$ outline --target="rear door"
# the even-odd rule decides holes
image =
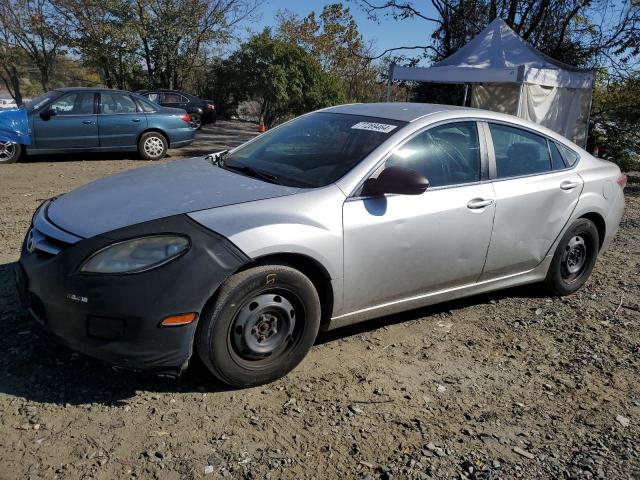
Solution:
[[[88,91],[75,91],[64,94],[42,109],[53,112],[51,116],[44,115],[40,112],[33,115],[33,145],[35,149],[62,150],[88,149],[98,147],[99,143],[97,120],[95,109],[95,93]]]
[[[161,105],[168,107],[186,109],[188,103],[188,99],[184,96],[178,93],[172,92],[163,92],[160,94],[161,98]]]
[[[98,125],[101,147],[136,147],[139,136],[147,128],[147,119],[145,114],[140,109],[135,101],[129,94],[122,92],[101,92],[100,97],[98,119]]]
[[[501,123],[489,123],[484,125],[490,147],[490,166],[496,198],[496,207],[493,232],[482,280],[525,272],[537,266],[544,258],[576,207],[583,185],[581,177],[564,163],[555,142],[532,131]]]

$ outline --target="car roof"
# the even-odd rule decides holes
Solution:
[[[476,110],[462,107],[447,105],[421,103],[399,102],[387,102],[385,103],[370,103],[341,105],[324,109],[323,112],[349,114],[384,118],[401,121],[411,122],[427,115],[445,111],[462,110]]]
[[[66,93],[76,91],[102,92],[111,92],[128,93],[126,94],[133,93],[128,91],[108,88],[104,87],[66,87],[62,88],[58,88],[54,90],[57,91]]]

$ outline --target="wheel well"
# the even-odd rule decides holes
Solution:
[[[595,212],[591,212],[581,216],[580,218],[584,218],[589,220],[593,222],[597,229],[599,237],[599,249],[602,247],[606,233],[606,224],[604,218],[599,214]]]
[[[329,274],[323,266],[314,259],[305,255],[288,253],[290,254],[276,254],[259,257],[244,265],[239,271],[243,271],[260,265],[277,264],[283,264],[289,266],[298,270],[308,277],[314,285],[319,295],[321,306],[321,324],[324,325],[330,320],[333,309],[333,302],[334,298]]]
[[[136,145],[139,143],[140,139],[143,135],[147,133],[154,132],[161,134],[166,140],[167,141],[168,149],[171,147],[170,143],[170,139],[168,135],[163,131],[161,129],[155,128],[149,128],[140,133],[140,134],[137,139],[136,144]]]

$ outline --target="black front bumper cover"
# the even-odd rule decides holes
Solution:
[[[63,249],[56,255],[28,251],[25,238],[17,271],[17,284],[21,301],[55,338],[75,350],[123,368],[179,374],[187,367],[192,351],[197,322],[177,327],[161,327],[160,322],[168,316],[184,313],[195,312],[199,315],[222,282],[249,259],[228,240],[203,227],[185,215],[178,215],[127,227],[80,241]],[[82,274],[78,272],[79,267],[92,253],[113,243],[141,236],[168,233],[187,235],[191,241],[191,248],[180,257],[155,269],[137,274],[112,275]]]

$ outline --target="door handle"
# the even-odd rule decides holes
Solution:
[[[93,121],[89,120],[84,120],[82,123],[86,125],[90,125],[93,124]]]
[[[560,188],[563,190],[571,190],[577,187],[579,184],[578,182],[566,181],[565,181],[560,184]]]
[[[136,118],[132,119],[133,122],[137,123],[141,121],[139,118]]]
[[[494,200],[492,199],[474,198],[467,203],[467,207],[470,209],[479,209],[484,208],[493,204]]]

